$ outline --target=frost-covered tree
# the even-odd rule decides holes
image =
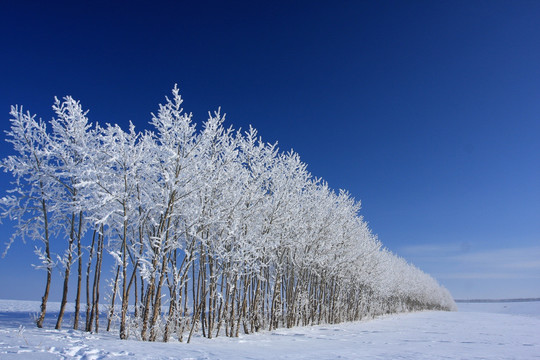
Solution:
[[[53,106],[56,117],[51,120],[52,133],[47,148],[50,153],[55,164],[54,169],[51,175],[63,191],[57,194],[52,203],[52,213],[62,228],[63,235],[68,239],[67,247],[60,261],[64,268],[64,281],[60,311],[56,326],[57,330],[61,327],[67,301],[69,281],[72,263],[76,260],[78,264],[76,297],[75,304],[74,329],[78,328],[80,313],[80,302],[82,279],[82,239],[87,228],[85,217],[85,200],[80,194],[79,188],[83,180],[79,174],[80,170],[88,163],[88,149],[93,146],[93,135],[89,132],[90,126],[86,113],[79,102],[68,96],[61,102],[57,97]]]
[[[78,102],[69,97],[54,103],[55,117],[47,128],[45,123],[15,107],[8,139],[14,146],[15,154],[4,159],[1,167],[15,176],[14,188],[2,199],[3,215],[16,221],[16,235],[42,241],[45,248],[36,251],[47,274],[46,289],[38,326],[42,326],[51,279],[51,269],[60,265],[64,278],[61,308],[57,323],[60,328],[68,294],[67,288],[71,267],[77,261],[78,271],[74,328],[79,325],[81,293],[86,292],[86,331],[98,331],[102,264],[107,253],[115,265],[111,277],[104,280],[110,284],[107,331],[118,328],[121,339],[135,338],[147,341],[189,340],[198,331],[208,339],[221,335],[232,336],[267,329],[357,320],[385,313],[431,309],[455,310],[451,295],[431,277],[384,248],[359,214],[361,204],[345,191],[334,191],[321,179],[314,178],[296,152],[280,152],[275,144],[265,144],[252,127],[245,133],[224,126],[225,116],[219,111],[212,113],[198,130],[191,114],[183,112],[179,90],[175,85],[172,94],[151,118],[151,130],[139,133],[131,123],[127,131],[116,125],[92,126]],[[62,238],[67,240],[62,255],[54,257],[49,246],[52,240],[60,245]],[[82,286],[82,267],[86,269],[86,290]]]
[[[47,130],[46,123],[27,112],[23,112],[23,107],[12,106],[10,114],[11,129],[6,133],[8,142],[12,144],[15,154],[3,159],[1,165],[4,171],[12,174],[14,178],[13,187],[7,191],[8,195],[1,199],[2,215],[16,222],[15,231],[4,253],[8,251],[11,244],[16,237],[27,238],[40,241],[43,247],[36,247],[35,252],[41,262],[36,268],[45,269],[47,273],[44,293],[41,304],[41,310],[36,323],[41,329],[45,317],[52,276],[52,271],[56,264],[51,251],[51,237],[56,225],[51,219],[51,203],[56,196],[59,187],[52,175],[55,171],[48,145],[50,141],[50,135]]]

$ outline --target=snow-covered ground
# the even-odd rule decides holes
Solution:
[[[458,310],[464,312],[484,312],[500,314],[520,315],[532,317],[540,318],[540,301],[532,301],[528,302],[504,302],[482,303],[458,303]]]
[[[154,343],[118,340],[116,334],[89,334],[79,331],[67,330],[53,331],[53,318],[48,319],[47,328],[41,330],[34,327],[32,318],[39,308],[39,302],[0,300],[0,359],[224,359],[540,359],[540,302],[475,304],[461,303],[459,312],[427,312],[387,316],[364,322],[286,329],[243,336],[233,339],[222,337],[210,340],[197,337],[189,344],[175,342],[165,343]],[[50,304],[51,311],[57,310],[58,304]],[[65,321],[68,326],[70,318],[69,313]]]

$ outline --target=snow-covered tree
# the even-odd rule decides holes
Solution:
[[[103,279],[111,285],[107,330],[118,327],[120,339],[135,338],[148,341],[191,338],[196,331],[209,338],[223,334],[231,336],[279,327],[350,321],[385,313],[429,309],[454,310],[455,306],[450,294],[431,277],[384,248],[359,214],[360,205],[347,191],[333,191],[325,181],[312,177],[297,152],[279,152],[277,145],[264,143],[252,126],[245,133],[224,126],[225,118],[218,109],[197,129],[191,114],[184,111],[177,86],[152,118],[150,131],[138,132],[132,123],[126,131],[117,125],[92,126],[78,102],[69,97],[56,101],[53,108],[56,114],[48,129],[45,123],[15,106],[12,110],[12,126],[7,135],[16,152],[2,161],[2,168],[15,176],[14,186],[1,201],[4,216],[17,222],[14,237],[28,237],[42,242],[45,249],[36,248],[42,267],[47,270],[46,289],[38,324],[42,327],[51,280],[51,269],[60,265],[64,276],[61,309],[57,323],[60,328],[68,294],[68,282],[72,264],[78,263],[75,322],[74,327],[78,327],[82,292],[82,268],[86,266],[86,331],[98,331],[102,262],[107,252],[114,263],[112,278]],[[60,244],[62,238],[67,240],[61,255],[54,257],[50,248],[51,241]]]
[[[14,178],[13,187],[7,191],[7,195],[1,199],[2,215],[16,222],[15,231],[4,253],[8,250],[15,237],[28,238],[39,241],[43,244],[35,248],[35,252],[41,262],[37,267],[46,270],[47,274],[44,293],[41,304],[41,310],[37,320],[37,326],[42,327],[46,311],[52,277],[52,271],[56,264],[51,249],[51,241],[56,225],[51,219],[51,213],[50,206],[58,191],[59,186],[52,175],[55,171],[48,145],[50,141],[50,135],[47,130],[46,123],[27,112],[25,113],[22,107],[12,106],[10,114],[11,129],[6,133],[8,142],[12,144],[15,154],[3,159],[1,165],[4,171],[12,174]]]

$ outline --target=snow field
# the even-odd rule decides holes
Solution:
[[[458,307],[459,311],[468,312],[484,312],[502,314],[520,315],[540,318],[540,301],[532,301],[528,302],[505,302],[483,303],[458,303]]]
[[[540,359],[540,302],[526,303],[460,304],[460,312],[441,312],[433,311],[384,316],[373,320],[335,325],[325,325],[268,331],[232,338],[219,337],[211,340],[200,337],[193,338],[190,344],[174,342],[158,343],[118,340],[116,332],[93,334],[71,330],[52,330],[52,322],[46,322],[48,328],[38,329],[33,326],[31,314],[39,307],[39,302],[0,300],[0,359],[134,359],[347,359]],[[525,315],[513,315],[517,312]]]

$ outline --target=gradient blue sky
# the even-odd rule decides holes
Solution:
[[[385,246],[437,278],[457,298],[540,297],[540,1],[310,1],[272,2],[144,1],[15,1],[0,4],[0,130],[8,129],[9,106],[17,103],[49,120],[54,96],[71,95],[82,102],[93,122],[127,124],[130,119],[142,130],[174,84],[179,82],[186,110],[194,113],[197,122],[205,121],[208,111],[221,106],[230,124],[246,129],[252,123],[266,142],[278,141],[282,150],[295,149],[314,175],[327,180],[333,189],[346,188],[362,205],[361,213]],[[0,263],[0,298],[40,299],[44,274],[31,268],[35,260],[31,244],[17,243]],[[4,192],[11,177],[0,173],[0,188]],[[11,147],[2,140],[0,155],[9,155]],[[11,230],[9,224],[0,227],[5,242]]]

